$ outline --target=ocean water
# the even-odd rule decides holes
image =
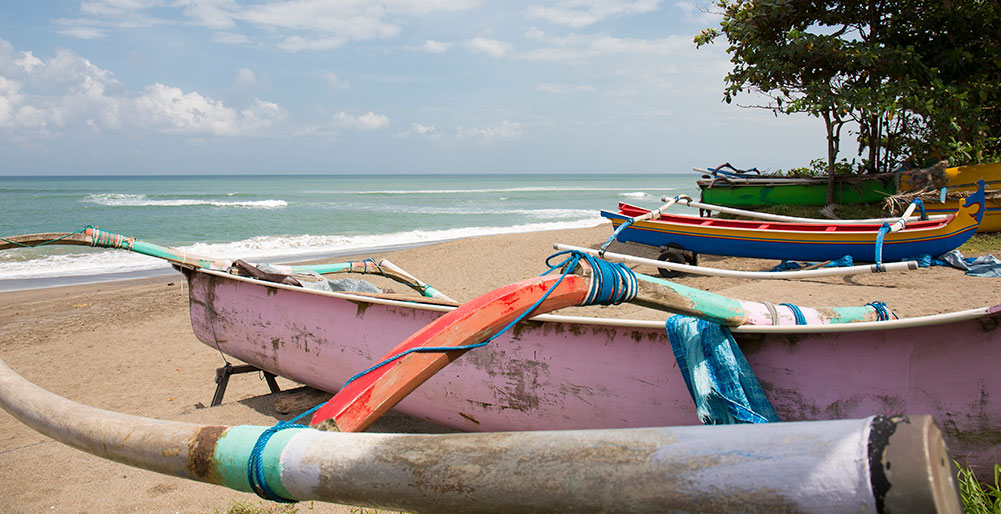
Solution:
[[[620,200],[644,207],[659,207],[661,195],[696,194],[695,175],[676,174],[648,175],[615,174],[609,175],[356,175],[248,176],[0,177],[0,236],[44,232],[71,232],[92,225],[113,232],[207,256],[263,262],[284,262],[483,235],[587,227],[603,222],[598,210],[615,208]],[[51,245],[45,248],[0,250],[0,291],[172,273],[165,261],[123,251]]]

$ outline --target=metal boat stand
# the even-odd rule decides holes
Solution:
[[[236,374],[257,372],[259,371],[263,373],[272,394],[281,391],[275,378],[277,376],[269,372],[250,365],[245,364],[233,366],[231,363],[227,362],[225,366],[217,368],[215,381],[217,386],[212,400],[210,406],[217,406],[221,404],[231,375]]]

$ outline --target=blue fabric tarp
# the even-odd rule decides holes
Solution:
[[[748,363],[727,327],[714,323],[686,316],[676,315],[667,320],[666,327],[679,368],[696,405],[698,416],[704,424],[761,423],[779,421],[777,414],[762,390]]]

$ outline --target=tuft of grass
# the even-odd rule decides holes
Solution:
[[[267,503],[260,501],[255,503],[233,500],[228,508],[222,509],[218,508],[214,510],[214,514],[299,514],[301,504],[294,503],[290,504],[282,503]],[[312,510],[312,503],[310,503],[308,510]]]
[[[1001,478],[1001,465],[997,464],[994,467],[994,483],[990,484],[979,481],[970,467],[965,467],[954,461],[958,469],[957,474],[964,512],[968,514],[1001,514],[1001,486],[999,482]]]
[[[1001,231],[992,233],[976,234],[965,243],[959,247],[960,252],[967,256],[973,256],[982,255],[990,253],[997,257],[1001,258]]]

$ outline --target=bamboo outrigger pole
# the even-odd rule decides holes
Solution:
[[[878,264],[773,272],[760,272],[731,270],[683,264],[608,252],[602,253],[598,250],[562,244],[554,244],[555,249],[563,251],[572,250],[603,258],[608,261],[635,264],[648,265],[669,270],[701,275],[770,280],[814,278],[824,276],[835,276],[852,275],[864,273],[879,273],[883,272],[916,270],[920,267],[916,261],[908,261]]]
[[[413,434],[343,434],[294,427],[277,432],[261,450],[261,467],[269,488],[287,500],[334,502],[404,511],[447,513],[500,513],[549,511],[666,513],[671,512],[925,512],[960,513],[961,508],[950,456],[937,425],[929,415],[830,421],[744,425],[427,435]],[[28,426],[57,441],[105,459],[172,476],[250,492],[249,461],[259,438],[269,427],[208,425],[145,418],[89,407],[58,396],[27,381],[0,361],[0,407]]]
[[[0,238],[0,250],[19,248],[58,245],[85,246],[114,249],[121,249],[165,260],[172,264],[189,268],[233,272],[234,260],[202,256],[174,248],[163,246],[99,229],[95,227],[88,227],[77,232],[43,233],[17,235]],[[342,263],[311,265],[277,266],[287,269],[291,273],[312,271],[320,274],[345,273],[379,274],[412,288],[426,297],[435,298],[454,303],[458,302],[413,276],[387,260],[383,259],[378,262],[352,261]]]

